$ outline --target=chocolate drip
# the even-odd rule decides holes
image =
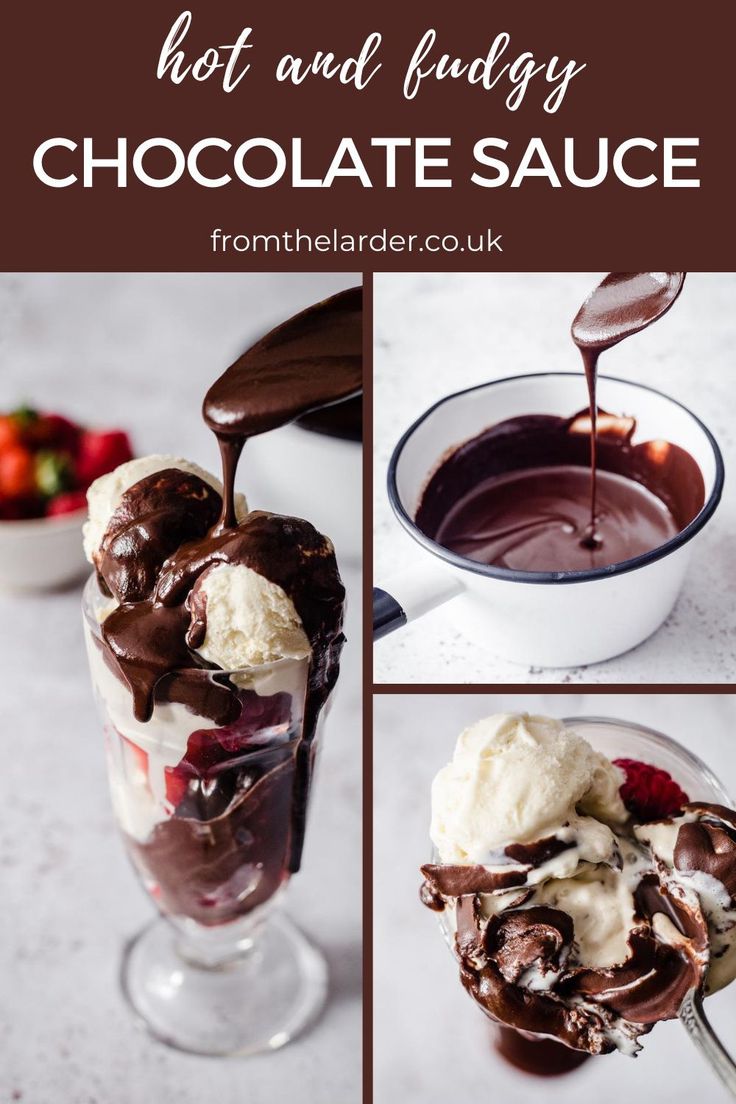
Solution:
[[[102,626],[103,639],[106,646],[108,663],[129,688],[133,697],[133,709],[136,719],[142,722],[150,721],[155,699],[181,702],[201,716],[209,718],[219,725],[231,723],[239,715],[240,707],[236,692],[222,675],[220,683],[211,666],[189,649],[186,643],[186,633],[189,617],[184,606],[166,607],[148,600],[119,606],[108,615]]]
[[[434,891],[428,881],[423,881],[420,887],[419,894],[421,902],[428,908],[439,913],[445,909],[445,903],[442,895]]]
[[[587,1053],[574,1050],[554,1039],[536,1036],[497,1024],[492,1026],[493,1033],[492,1037],[494,1048],[507,1062],[526,1073],[544,1077],[555,1076],[567,1073],[578,1067],[590,1057]]]
[[[235,478],[239,459],[245,443],[245,438],[234,438],[218,434],[217,438],[220,451],[223,480],[223,493],[221,514],[214,532],[219,533],[236,528],[237,522],[235,507]]]
[[[590,521],[581,543],[590,550],[596,550],[604,540],[598,532],[597,497],[597,367],[600,354],[624,339],[640,331],[662,316],[672,305],[681,292],[685,277],[685,273],[610,273],[585,300],[572,323],[571,335],[582,356],[588,391],[591,424],[590,447]]]
[[[691,522],[705,503],[705,485],[696,461],[680,447],[660,440],[631,444],[636,422],[600,411],[598,417],[598,534],[605,538],[592,549],[583,540],[590,521],[586,502],[591,424],[586,411],[567,419],[546,415],[521,416],[496,424],[454,450],[433,474],[424,491],[415,519],[420,529],[443,546],[473,560],[522,571],[553,571],[603,567],[659,546]]]

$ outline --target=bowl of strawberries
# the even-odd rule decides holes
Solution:
[[[42,412],[27,405],[0,415],[0,587],[44,589],[69,585],[84,574],[86,566],[82,546],[82,526],[86,516],[86,490],[93,481],[133,457],[130,441],[125,431],[114,429],[96,429],[85,427],[58,413]]]

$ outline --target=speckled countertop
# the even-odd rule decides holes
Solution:
[[[157,1101],[271,1104],[286,1099],[312,1104],[357,1104],[361,1095],[361,690],[358,570],[344,572],[353,599],[343,673],[328,722],[302,872],[292,883],[286,905],[330,961],[330,999],[323,1017],[311,1031],[278,1053],[252,1059],[215,1060],[191,1057],[168,1050],[135,1027],[119,993],[117,974],[122,943],[149,919],[152,911],[126,860],[112,820],[106,782],[101,731],[93,705],[82,642],[79,589],[22,598],[0,593],[0,714],[2,721],[0,876],[0,1101],[27,1104],[148,1104]],[[198,414],[204,390],[218,372],[257,332],[356,279],[347,276],[251,275],[0,276],[0,409],[24,399],[60,409],[91,423],[119,424],[133,429],[137,450],[182,453],[210,468],[217,463],[215,447]],[[243,471],[239,481],[256,500],[259,492]]]
[[[675,1021],[658,1024],[643,1042],[643,1050],[635,1060],[616,1053],[587,1063],[568,1076],[543,1081],[517,1073],[492,1053],[487,1021],[463,990],[433,915],[418,902],[419,866],[429,858],[430,780],[449,759],[461,728],[492,712],[522,710],[558,716],[600,715],[629,720],[667,733],[699,754],[731,793],[736,792],[736,754],[733,737],[736,722],[736,696],[579,694],[572,692],[542,695],[378,695],[374,702],[374,812],[375,958],[374,1036],[376,1100],[382,1104],[436,1104],[441,1101],[491,1101],[506,1104],[618,1104],[622,1101],[643,1101],[647,1104],[684,1104],[692,1100],[723,1104],[731,1099]],[[735,983],[706,1001],[707,1014],[729,1050],[734,1054]]]
[[[733,567],[736,502],[730,475],[736,468],[735,399],[736,361],[736,274],[690,274],[679,302],[663,321],[608,353],[603,371],[660,388],[690,407],[711,428],[724,454],[727,476],[723,499],[713,520],[698,539],[683,591],[668,621],[653,637],[631,652],[599,665],[566,670],[530,669],[481,652],[464,634],[450,603],[374,645],[374,678],[377,683],[547,683],[725,682],[736,678],[736,573]],[[374,508],[374,581],[379,585],[398,570],[424,558],[395,520],[384,492],[388,459],[400,435],[427,407],[446,394],[504,375],[551,369],[578,371],[578,357],[569,337],[569,324],[579,304],[601,274],[536,273],[528,274],[380,274],[375,277]]]

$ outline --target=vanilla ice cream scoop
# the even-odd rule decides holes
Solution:
[[[206,627],[203,641],[196,650],[206,660],[228,670],[269,663],[286,658],[301,659],[311,654],[310,644],[293,602],[282,588],[246,565],[221,563],[211,568],[195,583],[189,598],[190,609],[195,616],[202,617]]]
[[[477,722],[459,736],[452,761],[437,774],[432,787],[432,817],[430,835],[443,863],[484,863],[506,843],[525,843],[551,833],[580,813],[613,824],[624,822],[628,815],[618,792],[623,778],[620,771],[558,720],[525,714],[497,714]]]

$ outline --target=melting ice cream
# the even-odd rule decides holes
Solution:
[[[549,718],[504,713],[480,721],[461,734],[452,761],[438,773],[433,785],[431,834],[436,860],[423,868],[422,900],[438,912],[459,963],[461,982],[486,1013],[501,1024],[562,1042],[592,1055],[618,1050],[635,1055],[640,1039],[657,1021],[676,1017],[687,990],[698,986],[711,993],[736,977],[736,813],[717,805],[689,802],[659,821],[640,823],[621,800],[622,772],[571,729]]]

